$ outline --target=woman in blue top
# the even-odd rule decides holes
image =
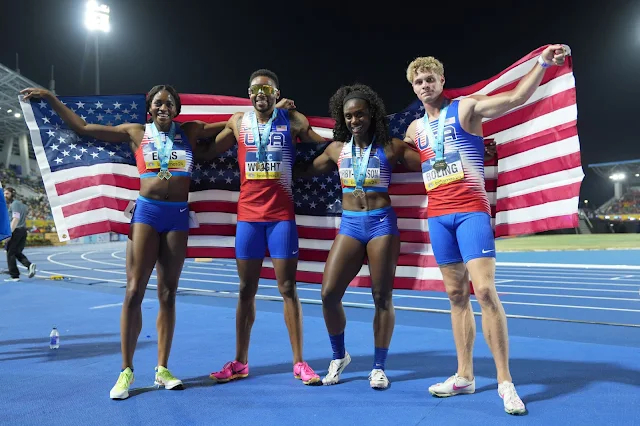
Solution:
[[[393,166],[400,161],[411,170],[420,171],[420,155],[401,140],[390,137],[384,104],[378,95],[367,85],[354,85],[340,88],[330,99],[330,109],[335,122],[333,132],[334,140],[313,162],[297,166],[298,177],[312,176],[331,172],[337,164],[342,186],[342,217],[340,230],[330,250],[323,274],[322,292],[323,312],[333,351],[333,357],[323,383],[329,385],[338,383],[340,375],[351,360],[345,349],[344,338],[346,318],[341,300],[348,286],[361,269],[366,255],[368,259],[372,292],[375,305],[374,328],[375,352],[373,368],[369,378],[371,387],[375,389],[386,389],[390,383],[384,372],[386,358],[394,327],[395,317],[392,301],[393,282],[400,249],[400,241],[396,215],[392,207],[388,191]]]

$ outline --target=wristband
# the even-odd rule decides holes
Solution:
[[[542,58],[541,54],[538,58],[537,62],[539,63],[542,68],[547,68],[551,66],[551,64],[546,63],[546,61]]]

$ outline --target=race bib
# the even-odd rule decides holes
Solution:
[[[265,161],[261,162],[258,161],[257,152],[247,152],[245,159],[245,178],[251,180],[280,179],[282,172],[282,151],[278,150],[279,151],[267,151]]]
[[[363,186],[377,186],[380,182],[380,160],[376,157],[371,157],[369,160]],[[340,163],[339,172],[341,180],[344,186],[351,187],[355,187],[356,183],[354,177],[351,158],[343,158]]]
[[[168,166],[169,169],[186,169],[187,160],[186,159],[186,150],[173,150],[170,155]],[[144,158],[147,171],[148,170],[160,169],[161,167],[160,158],[159,160],[158,152],[154,150],[144,151]]]
[[[439,171],[434,169],[435,157],[422,163],[422,171],[424,183],[427,191],[432,190],[442,185],[464,179],[464,172],[460,155],[458,152],[452,152],[448,153],[445,153],[444,158],[447,164],[446,169]]]
[[[124,216],[129,219],[131,219],[133,215],[135,208],[136,204],[134,201],[130,201],[127,206],[124,212]]]

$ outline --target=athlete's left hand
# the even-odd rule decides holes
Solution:
[[[561,44],[555,44],[547,47],[541,54],[542,58],[547,64],[552,65],[560,66],[564,65],[565,59],[567,55],[568,57],[571,53],[569,46]]]
[[[283,109],[291,110],[295,110],[296,108],[294,101],[290,99],[286,98],[282,98],[276,105],[276,108]]]
[[[494,140],[490,140],[484,145],[485,149],[485,160],[488,160],[493,158],[496,156],[497,152],[496,144]]]

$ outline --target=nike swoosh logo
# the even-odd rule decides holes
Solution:
[[[388,216],[388,215],[380,219],[380,222],[383,222]]]
[[[471,384],[459,387],[454,384],[453,385],[453,390],[455,391],[464,389],[469,387],[470,385],[471,387]]]
[[[493,250],[484,250],[483,248],[482,253],[484,254],[495,251]]]
[[[180,212],[183,212],[187,210],[187,208],[183,208],[185,209],[180,209]]]
[[[297,251],[293,251],[292,254],[295,254],[293,255],[297,254],[299,250],[295,250]]]

